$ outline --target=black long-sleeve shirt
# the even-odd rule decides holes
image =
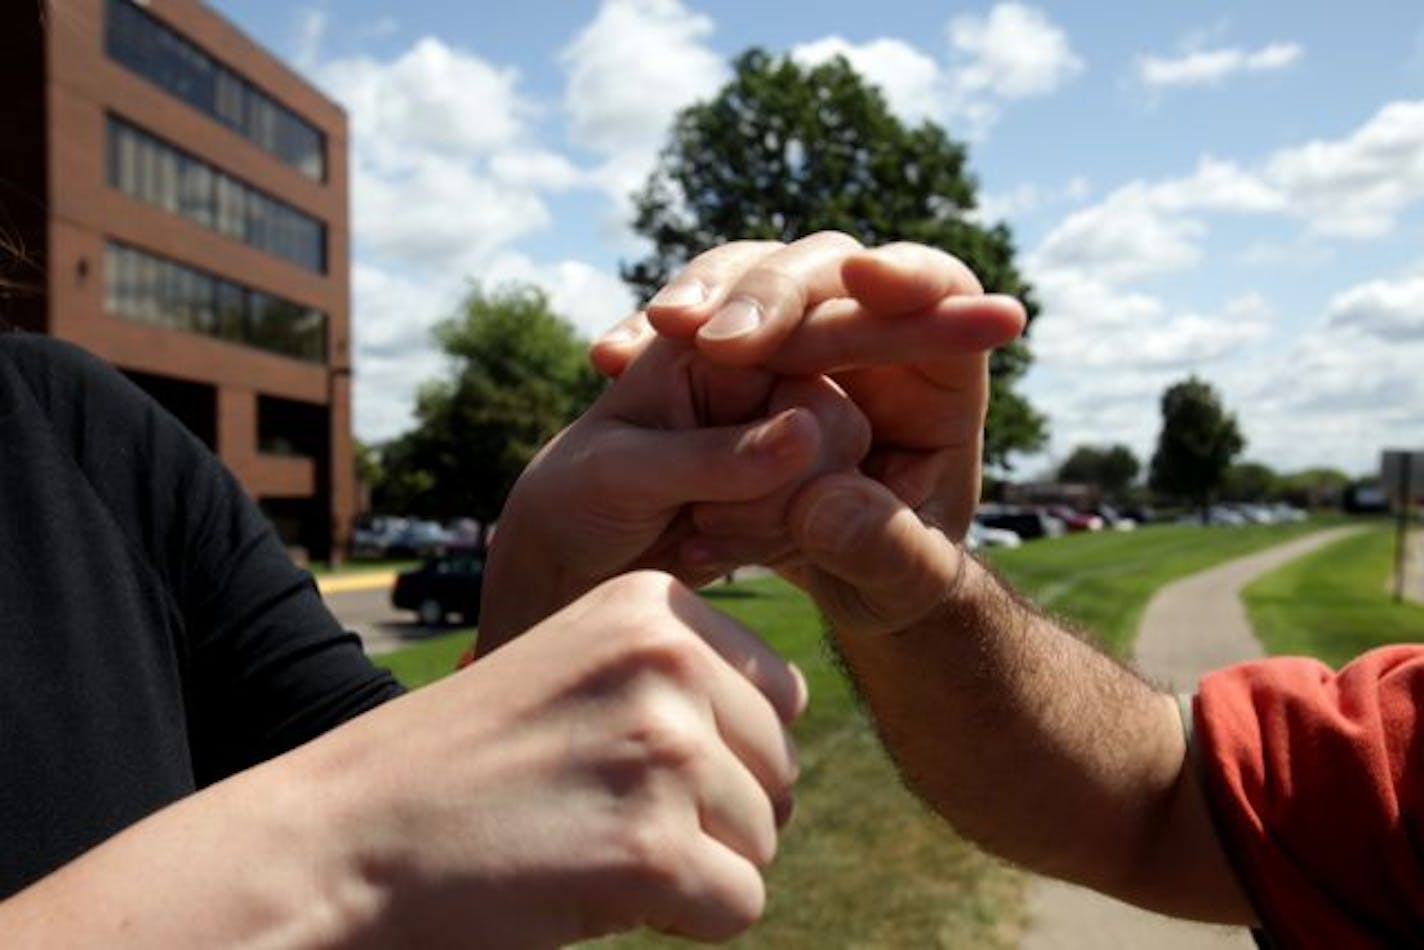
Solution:
[[[17,333],[0,333],[0,898],[14,892],[132,823],[194,790],[290,749],[401,692],[390,676],[367,662],[355,637],[343,631],[325,608],[309,576],[292,564],[267,522],[226,469],[174,419],[109,366],[70,345]]]

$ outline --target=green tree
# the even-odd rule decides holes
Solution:
[[[1203,380],[1191,377],[1166,389],[1161,401],[1163,423],[1150,468],[1150,484],[1154,491],[1191,501],[1202,509],[1203,519],[1212,496],[1221,485],[1227,469],[1233,459],[1245,446],[1234,416],[1225,410],[1213,388]]]
[[[430,516],[468,515],[488,524],[496,519],[515,480],[543,444],[590,405],[603,385],[585,357],[585,346],[568,323],[552,312],[546,294],[531,285],[511,285],[488,291],[475,284],[454,317],[439,324],[434,335],[450,361],[450,377],[427,383],[418,393],[415,428],[386,446],[382,454],[384,478],[379,504],[382,510]]]
[[[1293,504],[1308,508],[1336,505],[1340,503],[1345,489],[1353,482],[1349,475],[1340,470],[1326,467],[1316,467],[1281,476],[1276,492],[1280,498]]]
[[[1095,485],[1106,495],[1115,498],[1121,497],[1132,484],[1140,472],[1140,462],[1127,446],[1118,444],[1107,447],[1080,446],[1075,449],[1060,467],[1058,477],[1060,481]]]
[[[1262,463],[1250,462],[1243,462],[1230,465],[1223,476],[1222,491],[1225,497],[1237,501],[1259,502],[1274,496],[1278,483],[1278,477],[1274,470]]]
[[[645,299],[697,253],[729,239],[742,238],[789,240],[820,230],[842,230],[871,245],[905,239],[941,248],[963,259],[989,290],[1018,296],[1033,317],[1039,310],[1030,288],[1015,266],[1012,236],[1005,225],[984,226],[971,219],[978,185],[967,169],[966,150],[931,121],[909,128],[892,114],[879,90],[865,82],[842,57],[812,68],[753,49],[736,59],[734,78],[711,100],[682,111],[656,169],[636,197],[635,228],[654,245],[647,257],[623,267],[623,277]],[[986,460],[1004,465],[1010,452],[1040,449],[1046,438],[1045,420],[1013,387],[1031,363],[1027,348],[1020,342],[995,352],[991,360],[992,392],[986,442]]]

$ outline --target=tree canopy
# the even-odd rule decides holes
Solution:
[[[585,358],[585,346],[568,323],[552,312],[545,292],[530,285],[511,285],[488,291],[475,284],[454,317],[438,324],[434,335],[450,361],[450,376],[424,385],[417,399],[415,428],[383,447],[380,462],[381,483],[374,489],[377,510],[431,516],[471,516],[487,524],[496,519],[515,480],[545,442],[575,418],[595,399],[602,384]]]
[[[1112,497],[1120,497],[1132,484],[1140,472],[1140,463],[1129,447],[1119,444],[1105,447],[1083,445],[1076,448],[1059,468],[1058,477],[1060,481],[1095,485],[1105,494]]]
[[[623,278],[646,300],[684,263],[711,246],[736,238],[791,240],[819,230],[841,230],[870,245],[905,239],[938,247],[961,258],[990,290],[1022,299],[1032,320],[1038,309],[1031,290],[1014,263],[1015,250],[1009,229],[1001,223],[989,227],[973,220],[978,182],[968,172],[966,150],[931,121],[911,128],[893,115],[880,92],[861,78],[843,57],[809,68],[754,48],[736,59],[734,77],[711,101],[695,104],[678,115],[670,140],[647,183],[636,195],[635,229],[653,244],[647,257],[623,267]],[[1045,420],[1013,387],[1031,362],[1027,348],[1020,342],[995,352],[991,364],[993,387],[986,441],[986,459],[1006,464],[1009,452],[1037,450],[1046,440]]]
[[[1166,389],[1161,401],[1162,427],[1150,467],[1150,484],[1154,491],[1189,500],[1204,508],[1222,483],[1229,464],[1246,446],[1233,414],[1225,410],[1213,388],[1202,379],[1193,376]]]

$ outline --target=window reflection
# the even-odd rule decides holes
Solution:
[[[314,180],[325,180],[325,143],[323,133],[128,0],[106,0],[106,47],[110,57],[197,109],[219,121]]]
[[[105,308],[110,314],[144,323],[201,334],[312,362],[323,362],[326,357],[326,313],[219,278],[211,274],[111,241],[105,248]]]
[[[108,121],[109,184],[131,197],[159,207],[318,273],[325,273],[325,225],[311,217],[259,191],[113,116]]]

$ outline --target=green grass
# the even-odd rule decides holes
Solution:
[[[1394,532],[1392,528],[1382,523],[1288,564],[1255,581],[1242,592],[1251,623],[1269,653],[1315,656],[1336,668],[1369,648],[1393,642],[1424,642],[1424,605],[1394,602],[1392,592]]]
[[[1007,948],[1018,944],[1025,923],[1025,877],[967,845],[903,789],[865,717],[822,642],[820,620],[805,598],[780,580],[767,578],[711,587],[703,593],[712,604],[743,621],[803,669],[811,688],[812,703],[795,729],[803,767],[796,812],[768,880],[769,902],[766,919],[734,944],[741,947],[884,947]],[[1004,574],[1051,609],[1124,649],[1149,596],[1166,581],[1308,532],[1318,526],[1211,529],[1168,525],[1129,533],[1073,536],[997,553],[993,560]],[[448,672],[470,637],[465,631],[425,642],[379,659],[413,687]],[[683,943],[642,933],[600,942],[599,948],[683,947]]]
[[[470,627],[432,637],[419,643],[382,655],[371,658],[374,663],[391,671],[398,681],[412,689],[440,678],[452,672],[461,653],[473,642],[475,629]]]
[[[1195,525],[1157,525],[1130,532],[1108,532],[1072,535],[1046,543],[1034,542],[1017,549],[996,549],[990,557],[997,571],[1046,610],[1093,634],[1108,648],[1121,655],[1128,651],[1145,606],[1155,591],[1170,581],[1312,532],[1340,519],[1318,519],[1299,524],[1202,528]]]

